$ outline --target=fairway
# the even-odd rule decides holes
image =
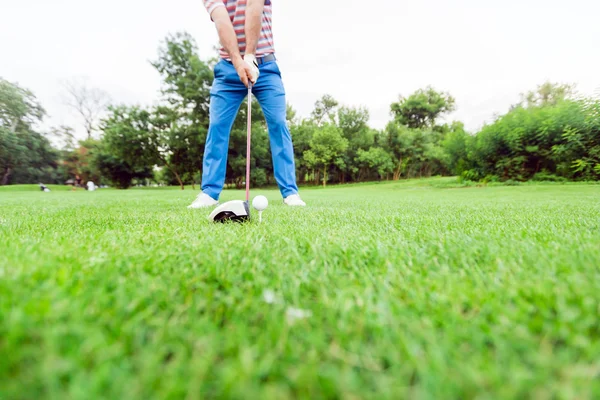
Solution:
[[[261,223],[213,225],[206,220],[209,210],[186,210],[198,191],[166,189],[101,190],[94,192],[55,189],[50,193],[0,188],[0,399],[196,399],[207,398],[264,399],[309,398],[378,399],[599,398],[600,390],[600,185],[557,184],[461,188],[446,186],[448,178],[303,190],[307,208],[285,208],[277,191],[253,189],[251,195],[265,194],[271,201]],[[244,199],[242,191],[225,191],[221,200]]]

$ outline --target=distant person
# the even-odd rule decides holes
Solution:
[[[73,184],[72,191],[75,191],[77,187],[82,187],[82,178],[77,174],[76,174],[74,183]]]
[[[287,122],[287,111],[285,91],[282,83],[280,70],[276,61],[271,22],[272,18],[272,0],[204,0],[204,5],[216,27],[222,46],[220,50],[220,60],[214,67],[214,82],[211,90],[210,111],[210,120],[203,161],[202,191],[188,208],[201,208],[216,206],[225,182],[230,131],[242,102],[247,95],[249,82],[253,83],[252,90],[264,113],[268,128],[275,177],[285,204],[292,206],[306,206],[299,196],[297,187],[293,144]]]

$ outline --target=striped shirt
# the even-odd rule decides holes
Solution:
[[[246,48],[245,25],[245,15],[247,0],[203,0],[205,7],[210,15],[217,8],[222,6],[226,8],[237,36],[238,46],[241,54],[244,55]],[[262,18],[262,24],[261,31],[256,50],[256,56],[261,57],[275,52],[272,29],[272,9],[271,0],[265,0]],[[224,48],[220,48],[220,56],[226,60],[230,57]]]

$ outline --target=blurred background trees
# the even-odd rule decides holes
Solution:
[[[298,118],[292,106],[288,104],[288,122],[292,134],[299,183],[321,185],[379,180],[395,180],[439,175],[456,176],[463,180],[481,181],[538,180],[600,180],[600,100],[578,96],[573,85],[545,82],[528,92],[521,94],[521,101],[476,132],[467,132],[460,121],[443,122],[456,108],[456,101],[450,94],[428,86],[390,104],[390,122],[380,131],[369,126],[370,113],[366,108],[346,105],[327,93],[316,101],[312,113],[306,118]],[[159,46],[157,58],[151,62],[161,79],[160,95],[154,105],[123,104],[111,101],[105,92],[75,80],[65,83],[64,101],[80,118],[86,137],[79,141],[72,126],[55,126],[45,133],[38,128],[46,113],[34,94],[16,83],[0,78],[0,184],[33,183],[64,183],[77,174],[84,179],[125,189],[136,184],[200,185],[204,144],[208,130],[210,94],[215,58],[202,60],[193,37],[184,32],[168,36]],[[255,100],[252,107],[252,185],[275,185],[266,123],[259,104]],[[243,188],[245,176],[245,147],[247,102],[243,103],[231,132],[226,182],[229,187]]]

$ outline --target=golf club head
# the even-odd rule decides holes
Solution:
[[[209,221],[223,223],[228,221],[239,222],[244,222],[250,220],[250,213],[249,206],[248,202],[240,200],[233,200],[235,201],[230,201],[223,204],[214,209],[212,213],[208,216]]]

